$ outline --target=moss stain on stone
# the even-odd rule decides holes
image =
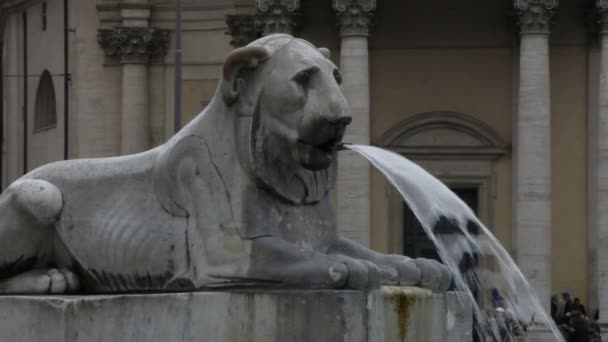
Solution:
[[[394,293],[391,297],[392,302],[396,313],[398,322],[399,337],[399,341],[403,342],[407,336],[408,328],[409,321],[411,317],[411,313],[412,309],[416,302],[416,297],[409,295],[405,293]]]

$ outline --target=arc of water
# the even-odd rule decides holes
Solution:
[[[496,323],[487,324],[485,314],[488,304],[478,303],[471,288],[473,286],[484,291],[500,287],[505,288],[510,312],[514,312],[516,321],[527,316],[532,322],[538,317],[541,324],[550,329],[556,341],[563,341],[563,337],[542,306],[526,279],[509,254],[489,230],[483,224],[466,204],[444,184],[415,163],[396,153],[376,147],[363,145],[345,144],[340,147],[355,151],[367,159],[379,170],[398,191],[420,222],[425,232],[437,248],[440,256],[445,265],[453,272],[457,289],[467,292],[474,304],[474,313],[480,333],[486,334],[493,330],[494,334],[498,333]],[[473,274],[462,272],[459,265],[463,257],[479,254],[495,259],[499,273],[489,270],[475,270]],[[443,235],[436,233],[433,229],[440,223],[450,223],[457,228],[460,234]],[[471,234],[470,227],[478,228],[478,234]]]

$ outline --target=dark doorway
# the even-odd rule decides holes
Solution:
[[[433,259],[441,262],[439,255],[433,243],[428,237],[424,231],[419,221],[408,206],[404,202],[404,232],[403,251],[405,255],[414,258],[424,258]],[[477,214],[478,210],[479,190],[475,187],[451,187],[451,190],[457,195]],[[454,233],[458,232],[457,227],[452,227],[453,231],[444,231],[444,233]]]

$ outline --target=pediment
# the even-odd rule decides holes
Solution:
[[[415,134],[403,135],[396,139],[393,144],[400,146],[426,146],[428,147],[433,146],[437,147],[442,146],[448,147],[461,146],[473,147],[476,146],[481,147],[491,145],[486,141],[484,141],[481,137],[472,135],[470,132],[465,132],[447,127],[439,127],[435,128],[430,128],[413,133]]]
[[[509,145],[499,136],[497,132],[483,122],[464,114],[447,112],[433,112],[420,114],[403,121],[388,131],[382,139],[383,146],[407,155],[424,155],[432,157],[443,156],[480,156],[484,158],[495,158],[506,153]]]

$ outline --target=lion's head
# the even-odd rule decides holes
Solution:
[[[341,89],[341,77],[337,68],[329,58],[329,50],[319,49],[307,42],[287,35],[271,35],[260,39],[243,48],[233,51],[225,60],[221,94],[226,104],[234,109],[235,115],[249,122],[249,155],[246,162],[257,181],[283,198],[294,203],[315,203],[324,197],[331,189],[335,181],[336,171],[336,148],[341,141],[346,127],[351,121],[348,106]],[[237,132],[237,136],[242,137],[242,133]]]

